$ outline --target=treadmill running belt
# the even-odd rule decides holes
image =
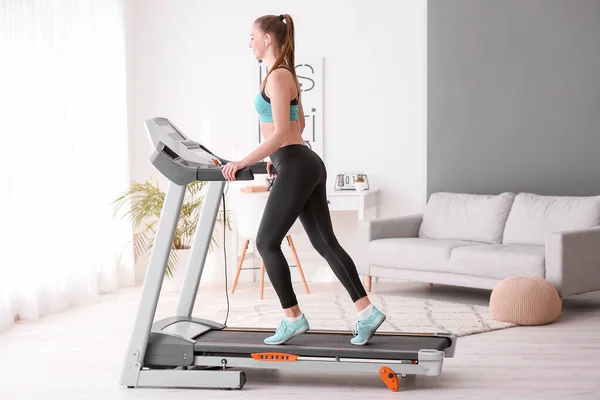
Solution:
[[[424,336],[407,336],[387,334],[380,335],[376,334],[365,346],[358,346],[350,343],[352,333],[315,333],[307,332],[296,337],[281,345],[266,345],[262,341],[273,333],[268,331],[248,331],[231,329],[229,330],[211,330],[195,338],[194,352],[208,355],[227,354],[245,354],[265,352],[279,352],[293,354],[300,356],[334,357],[409,360],[417,360],[419,350],[426,349],[443,351],[451,345],[451,340],[446,337]]]

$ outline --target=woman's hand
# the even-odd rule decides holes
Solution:
[[[238,170],[246,167],[243,162],[239,161],[232,161],[225,164],[222,168],[222,173],[226,180],[230,181],[234,181],[235,179],[235,175]]]

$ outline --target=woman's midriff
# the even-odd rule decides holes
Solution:
[[[281,147],[294,144],[305,144],[299,131],[298,121],[290,121],[289,129],[291,133],[290,137]],[[263,136],[267,141],[272,134],[273,134],[274,130],[274,124],[269,122],[261,122],[261,131]]]

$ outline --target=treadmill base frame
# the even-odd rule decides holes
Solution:
[[[259,359],[261,354],[253,354],[249,357],[227,356],[195,356],[193,365],[189,367],[178,367],[174,369],[144,369],[140,371],[137,384],[129,387],[196,388],[219,389],[242,389],[246,382],[246,373],[241,369],[275,369],[285,371],[306,371],[344,373],[377,373],[389,389],[393,391],[398,391],[398,376],[405,377],[413,375],[440,376],[445,353],[438,350],[419,350],[419,360],[362,359],[319,357],[297,357],[293,355],[288,355],[291,361],[284,361],[282,356],[286,353],[278,353],[279,360],[268,357],[263,361]]]

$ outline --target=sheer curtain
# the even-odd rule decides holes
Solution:
[[[128,179],[128,150],[123,7],[120,0],[0,0],[0,317],[0,329],[11,327],[17,315],[22,319],[34,319],[75,306],[93,304],[101,293],[115,291],[120,286],[134,282],[133,257],[130,247],[131,227],[127,221],[113,217],[111,203],[126,186]]]

